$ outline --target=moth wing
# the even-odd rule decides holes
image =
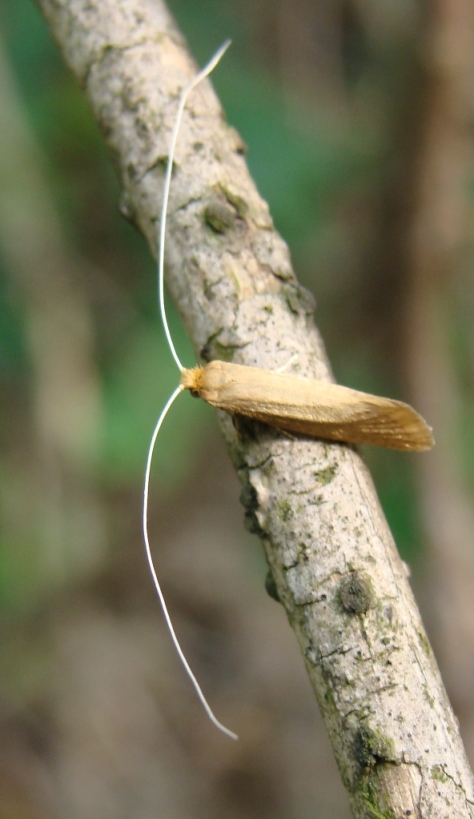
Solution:
[[[364,393],[338,385],[224,362],[212,362],[203,369],[199,393],[205,401],[229,412],[238,413],[286,430],[321,438],[352,443],[367,443],[403,450],[426,450],[434,444],[430,429],[422,417],[412,408],[403,402]]]

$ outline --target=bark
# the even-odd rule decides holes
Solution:
[[[247,526],[262,538],[275,586],[297,637],[356,817],[474,817],[474,788],[457,727],[400,560],[363,461],[351,447],[302,438],[294,439],[250,421],[234,425],[231,418],[221,414],[220,423],[242,484]],[[171,195],[167,248],[167,282],[200,360],[222,358],[273,370],[297,356],[290,370],[322,380],[332,378],[322,343],[313,323],[311,300],[294,278],[286,245],[274,231],[268,210],[248,175],[240,137],[227,125],[208,81],[193,93],[183,122]],[[133,0],[118,4],[113,0],[40,0],[40,5],[67,60],[86,93],[118,167],[123,189],[121,209],[145,235],[154,253],[168,142],[180,90],[196,71],[183,39],[159,0]]]

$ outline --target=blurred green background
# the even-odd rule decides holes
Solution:
[[[316,710],[282,614],[263,592],[264,563],[258,543],[244,533],[237,503],[238,487],[222,451],[212,410],[185,397],[174,406],[158,445],[152,492],[152,527],[171,606],[195,664],[232,725],[233,710],[247,702],[248,714],[237,718],[254,731],[238,752],[225,750],[199,722],[201,715],[168,645],[141,553],[140,510],[144,462],[153,423],[177,379],[157,316],[155,266],[145,243],[118,213],[119,186],[83,95],[64,66],[37,8],[27,0],[2,0],[0,15],[0,365],[1,388],[0,613],[3,638],[0,720],[4,751],[0,755],[0,818],[122,816],[348,817],[348,809],[324,737],[315,749]],[[473,13],[470,3],[357,0],[173,0],[170,6],[197,62],[202,65],[228,35],[234,43],[212,78],[228,118],[247,143],[249,167],[290,250],[298,278],[317,295],[317,318],[338,382],[413,402],[435,428],[436,451],[421,458],[373,450],[364,452],[400,552],[415,569],[415,584],[470,753],[474,750],[473,695],[474,620],[470,611],[473,577],[474,376],[472,203]],[[178,317],[170,307],[172,335],[189,366],[194,358]],[[193,727],[194,741],[185,738],[184,717]]]

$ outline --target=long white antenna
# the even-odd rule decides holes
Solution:
[[[170,617],[153,562],[148,533],[148,510],[150,475],[153,456],[156,440],[167,413],[177,397],[184,388],[180,385],[175,390],[166,403],[155,426],[149,447],[144,482],[143,513],[143,534],[148,564],[161,605],[167,626],[177,652],[207,714],[215,726],[232,739],[238,739],[237,735],[219,722],[213,713],[189,664],[181,648]],[[182,91],[170,143],[164,188],[159,239],[158,274],[158,289],[160,313],[165,333],[171,352],[180,371],[184,369],[178,356],[171,337],[166,315],[164,299],[164,253],[167,209],[176,142],[184,108],[189,94],[194,87],[213,70],[231,43],[228,39],[219,49],[210,61]]]
[[[167,402],[158,420],[153,433],[149,448],[145,473],[143,507],[143,534],[148,562],[150,570],[161,605],[167,626],[177,652],[205,710],[214,725],[232,739],[238,739],[237,735],[219,722],[212,711],[190,666],[182,650],[174,629],[155,569],[148,537],[148,509],[149,489],[151,466],[156,439],[168,411],[179,394],[184,390],[180,384],[175,390]]]
[[[209,62],[182,91],[170,142],[164,188],[161,216],[159,238],[158,277],[158,286],[159,304],[162,322],[170,350],[181,373],[184,368],[176,351],[169,328],[166,315],[164,299],[164,254],[167,210],[176,143],[184,108],[189,94],[205,77],[211,73],[231,43],[230,39],[224,42]]]

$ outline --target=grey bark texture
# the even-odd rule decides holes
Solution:
[[[264,425],[244,421],[235,424],[221,412],[221,426],[242,484],[247,526],[262,539],[275,586],[295,632],[318,700],[355,817],[423,817],[451,819],[474,816],[474,785],[457,726],[400,559],[381,510],[367,469],[352,447],[284,435]],[[274,370],[295,357],[288,371],[320,379],[332,378],[320,337],[313,323],[311,299],[295,279],[286,245],[274,230],[271,218],[247,171],[240,136],[227,124],[208,80],[191,94],[179,138],[170,201],[167,240],[167,283],[201,362],[216,358]],[[169,140],[180,91],[197,70],[174,23],[161,0],[37,0],[66,59],[85,92],[116,163],[123,188],[121,211],[139,227],[156,255],[158,222]]]

